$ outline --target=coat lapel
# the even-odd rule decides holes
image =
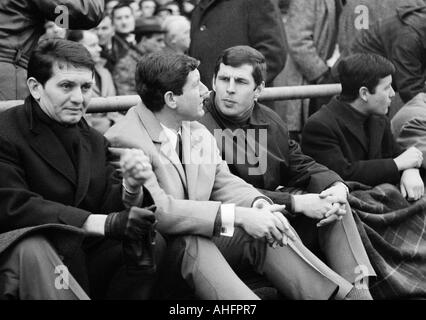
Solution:
[[[342,127],[346,127],[359,143],[363,147],[366,153],[368,151],[368,142],[363,138],[364,134],[363,130],[365,129],[354,123],[352,116],[352,110],[347,109],[351,107],[342,102],[338,101],[334,97],[332,101],[329,105],[328,108],[333,116],[336,117],[337,121],[341,123]]]
[[[169,160],[178,172],[182,182],[185,188],[187,188],[187,182],[184,169],[176,152],[172,145],[169,141],[159,122],[155,117],[153,113],[149,110],[140,102],[135,108],[140,120],[145,128],[151,139],[156,147],[159,154]]]
[[[77,179],[73,165],[65,149],[54,134],[47,125],[39,121],[35,121],[30,101],[26,103],[25,108],[30,120],[30,134],[28,137],[28,141],[30,145],[39,156],[74,185],[77,185]]]
[[[368,159],[377,159],[382,157],[382,141],[385,129],[386,124],[386,120],[382,117],[378,116],[371,116],[368,123],[368,132],[370,139],[368,154]]]
[[[90,177],[91,149],[89,141],[89,129],[85,123],[82,132],[82,137],[84,137],[80,142],[79,158],[78,177],[78,183],[75,198],[75,206],[78,206],[84,198],[87,193],[90,181]]]

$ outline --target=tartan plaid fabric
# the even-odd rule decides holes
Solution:
[[[388,184],[379,185],[373,188],[357,183],[349,182],[352,191],[348,198],[360,233],[365,247],[371,262],[377,274],[377,278],[370,281],[370,291],[375,299],[411,299],[426,298],[426,196],[412,204],[405,200],[396,186]]]

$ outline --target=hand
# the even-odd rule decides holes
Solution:
[[[326,195],[326,193],[322,195],[314,194],[295,195],[294,198],[295,204],[294,208],[296,212],[299,212],[313,219],[320,220],[317,225],[319,227],[329,224],[337,220],[340,220],[345,213],[346,215],[346,208],[345,204],[342,204],[338,201],[343,200],[339,196],[331,195]]]
[[[287,237],[294,241],[296,237],[290,226],[290,225],[286,218],[282,215],[281,211],[285,209],[285,206],[281,205],[270,205],[269,207],[265,206],[263,209],[251,208],[236,207],[235,214],[235,224],[242,227],[249,235],[256,239],[264,238],[271,244],[277,242],[283,245],[287,244]]]
[[[132,208],[118,212],[114,212],[107,215],[104,228],[105,232],[105,237],[118,240],[141,240],[143,236],[149,234],[156,225],[156,219],[154,213],[156,209],[155,206],[151,206],[147,208],[130,207]]]
[[[120,164],[121,169],[123,173],[123,177],[126,187],[130,188],[129,192],[130,191],[138,191],[141,186],[146,182],[153,173],[152,168],[149,157],[146,156],[142,150],[138,149],[125,149],[121,155]]]
[[[336,197],[337,201],[338,202],[343,205],[346,204],[347,200],[348,190],[347,186],[343,183],[339,181],[339,182],[334,183],[330,188],[323,190],[320,194],[320,198],[331,196]]]
[[[421,151],[415,147],[410,147],[405,151],[397,157],[394,160],[397,167],[399,171],[403,171],[407,169],[414,168],[419,168],[422,164],[423,160],[423,156]]]
[[[406,169],[402,174],[400,182],[400,191],[404,198],[407,198],[408,201],[414,201],[418,200],[423,196],[424,192],[424,184],[418,169]]]

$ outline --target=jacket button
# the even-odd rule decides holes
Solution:
[[[204,31],[208,28],[204,25],[203,25],[200,27],[200,31]]]

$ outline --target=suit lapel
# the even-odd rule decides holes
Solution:
[[[183,159],[186,174],[188,195],[189,199],[195,199],[196,197],[199,163],[200,157],[202,156],[201,151],[201,144],[192,143],[197,141],[193,131],[190,126],[190,122],[184,122],[182,125],[182,137]]]
[[[135,109],[138,114],[139,118],[146,130],[161,156],[166,158],[175,168],[178,172],[185,189],[187,189],[187,183],[184,169],[176,152],[172,145],[168,139],[159,122],[155,117],[153,113],[149,110],[140,102]]]

